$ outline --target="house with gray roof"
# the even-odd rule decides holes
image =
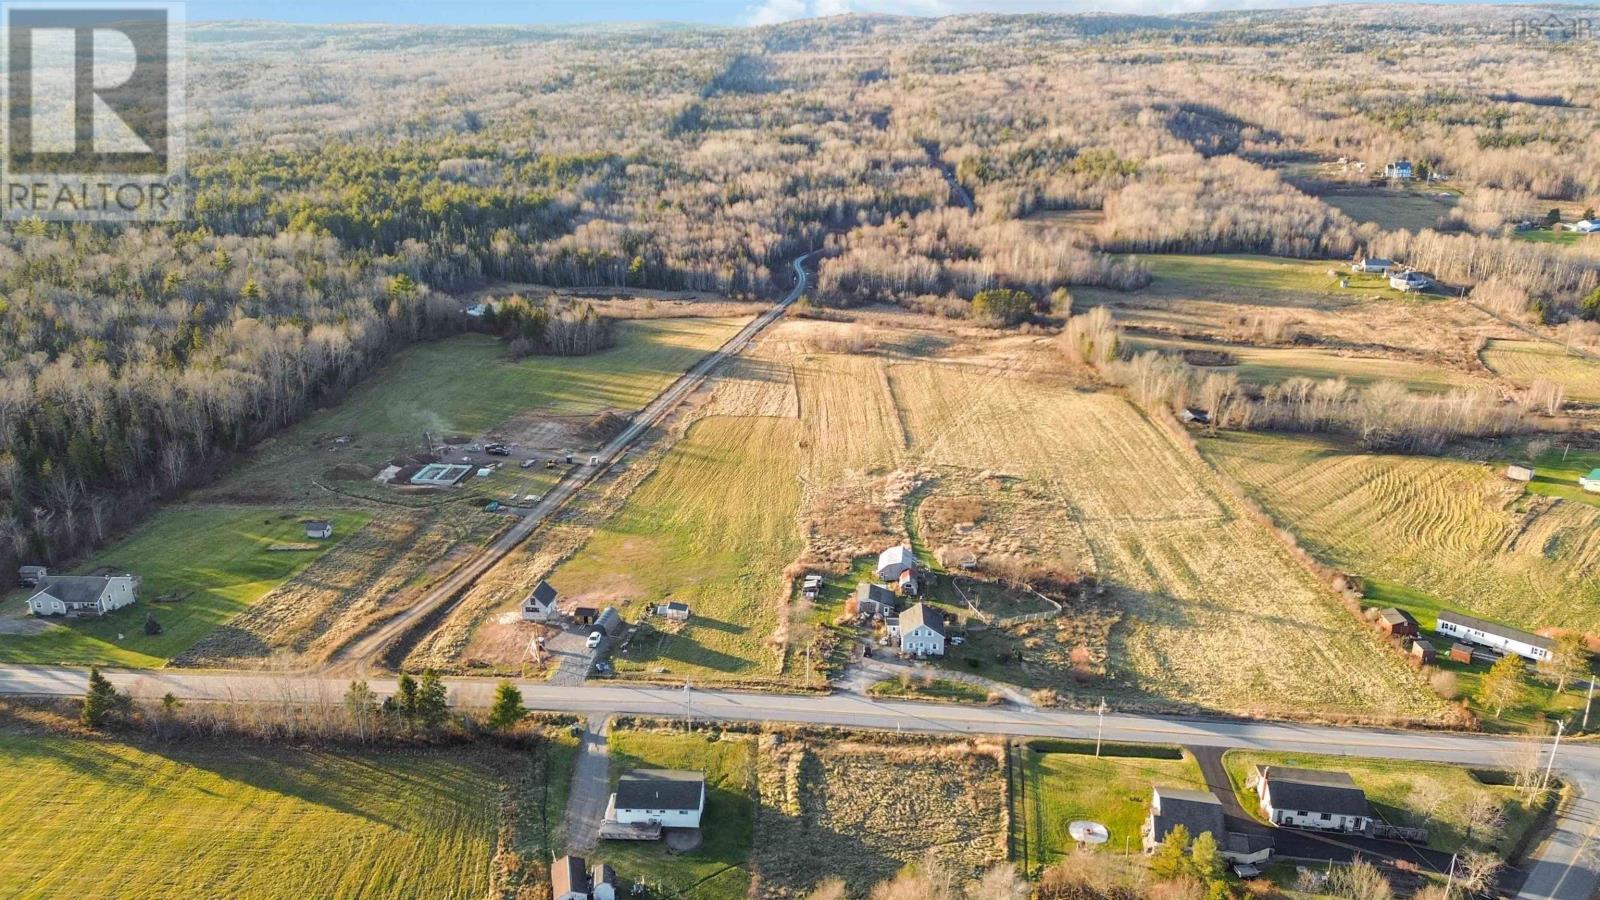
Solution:
[[[136,602],[139,578],[125,574],[114,576],[46,576],[40,580],[37,591],[27,600],[27,606],[32,615],[78,617],[101,616]]]
[[[1443,610],[1437,616],[1436,630],[1439,634],[1464,642],[1488,647],[1507,653],[1511,653],[1536,662],[1549,661],[1554,657],[1555,642],[1551,639],[1450,610]]]
[[[875,572],[878,579],[885,582],[896,582],[902,572],[915,569],[916,561],[911,549],[903,545],[897,545],[880,552]]]
[[[1274,843],[1270,835],[1227,831],[1223,807],[1216,795],[1209,791],[1184,789],[1160,785],[1153,787],[1150,812],[1141,830],[1145,852],[1152,852],[1178,826],[1183,826],[1192,839],[1206,832],[1211,833],[1222,856],[1230,862],[1239,865],[1254,865],[1266,861],[1272,853]]]
[[[522,617],[524,621],[544,621],[554,618],[557,614],[558,592],[545,580],[541,579],[524,601],[522,605]]]
[[[899,617],[899,632],[902,652],[928,656],[941,656],[945,655],[946,627],[942,612],[920,601],[902,612]]]
[[[871,582],[863,581],[858,583],[853,600],[856,613],[874,616],[890,616],[897,610],[897,601],[894,593],[882,586]]]
[[[1249,786],[1256,789],[1262,814],[1275,825],[1354,834],[1367,834],[1371,829],[1373,821],[1370,805],[1364,793],[1346,772],[1333,772],[1278,766],[1257,766],[1249,779]]]
[[[567,855],[555,860],[550,869],[551,876],[552,900],[590,900],[590,885],[586,862],[583,857]]]
[[[702,772],[683,770],[642,769],[625,773],[620,776],[615,792],[611,795],[605,817],[606,822],[627,825],[655,825],[668,828],[700,828],[706,797],[705,777]]]

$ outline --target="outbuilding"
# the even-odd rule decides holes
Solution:
[[[898,545],[882,551],[878,558],[876,573],[877,578],[881,581],[894,583],[903,571],[914,569],[916,564],[914,556],[910,548],[903,545]]]
[[[1407,612],[1395,607],[1391,607],[1380,610],[1377,620],[1378,627],[1385,633],[1394,636],[1416,636],[1419,632],[1418,622]]]
[[[573,608],[572,615],[573,621],[580,625],[589,625],[594,624],[599,615],[598,609],[588,606],[578,606]]]
[[[604,631],[606,635],[614,637],[622,632],[627,625],[616,608],[612,606],[608,606],[596,617],[593,623],[596,629]]]
[[[333,531],[333,522],[325,520],[313,520],[305,522],[305,534],[308,539],[326,539],[331,538]]]
[[[1471,646],[1460,642],[1456,642],[1451,645],[1448,657],[1450,661],[1465,664],[1472,664],[1474,660],[1474,652]]]
[[[1386,274],[1397,265],[1393,260],[1383,258],[1365,257],[1352,264],[1351,271],[1357,273]]]
[[[1534,476],[1535,472],[1534,466],[1530,464],[1520,464],[1514,463],[1507,466],[1506,473],[1507,478],[1514,481],[1523,482],[1531,482]]]
[[[887,589],[873,582],[861,581],[850,601],[855,614],[865,614],[873,616],[885,616],[894,613],[897,608],[895,595]]]
[[[1578,484],[1584,491],[1594,493],[1600,493],[1600,468],[1592,469],[1587,475],[1579,477]]]
[[[690,608],[687,604],[680,601],[670,601],[657,607],[657,613],[667,619],[677,621],[687,621],[690,617]]]
[[[1430,664],[1436,661],[1436,652],[1430,641],[1419,638],[1412,642],[1410,654],[1424,664]]]
[[[36,587],[49,573],[48,567],[41,565],[24,565],[18,569],[18,585],[24,587]]]
[[[555,860],[550,869],[551,876],[552,900],[590,900],[590,887],[586,861],[583,857],[567,855]]]

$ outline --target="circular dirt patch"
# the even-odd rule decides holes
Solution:
[[[697,828],[683,829],[674,828],[665,830],[664,839],[667,849],[670,853],[681,854],[694,852],[700,848],[703,842],[702,830]]]

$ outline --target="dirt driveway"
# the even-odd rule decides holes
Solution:
[[[609,718],[601,715],[590,715],[581,742],[578,757],[574,766],[566,815],[568,853],[582,853],[593,849],[598,842],[598,829],[604,817],[609,800]]]

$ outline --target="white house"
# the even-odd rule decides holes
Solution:
[[[305,522],[305,534],[307,538],[314,539],[326,539],[331,538],[333,531],[333,522],[325,520],[313,520]]]
[[[1432,280],[1427,276],[1419,272],[1409,270],[1402,272],[1391,272],[1388,279],[1390,287],[1401,292],[1412,292],[1424,290],[1432,284]]]
[[[897,545],[882,552],[879,556],[876,571],[878,579],[885,582],[895,582],[903,571],[915,568],[916,562],[913,554],[910,548],[903,545]]]
[[[650,770],[636,770],[623,774],[618,781],[616,792],[610,796],[605,821],[626,825],[656,825],[669,828],[700,828],[706,795],[704,774],[696,771],[654,769]]]
[[[1154,786],[1150,811],[1141,830],[1144,850],[1152,853],[1175,827],[1182,825],[1192,838],[1209,831],[1217,844],[1221,855],[1231,863],[1242,865],[1255,865],[1266,861],[1273,852],[1274,842],[1270,835],[1226,832],[1223,805],[1213,792]]]
[[[113,576],[47,576],[40,581],[39,590],[28,599],[27,606],[32,614],[40,616],[59,615],[71,617],[101,616],[136,602],[139,579],[132,575]]]
[[[1394,261],[1389,259],[1366,257],[1351,264],[1351,271],[1357,273],[1363,273],[1386,274],[1396,266]]]
[[[1576,232],[1586,234],[1600,232],[1600,221],[1586,219],[1578,222],[1572,226],[1572,230]]]
[[[899,637],[902,651],[927,656],[941,656],[945,655],[946,634],[943,616],[938,610],[924,603],[918,602],[899,615]]]
[[[1261,813],[1274,825],[1355,834],[1366,834],[1372,826],[1371,810],[1364,793],[1346,773],[1321,771],[1277,766],[1257,766],[1250,777],[1248,785],[1258,791]]]
[[[1469,644],[1477,644],[1520,656],[1533,661],[1548,661],[1553,658],[1555,643],[1551,639],[1456,612],[1447,610],[1438,613],[1436,631],[1441,634]]]
[[[524,621],[547,621],[557,616],[557,591],[545,580],[541,580],[522,603],[522,617]]]
[[[1407,180],[1414,178],[1414,168],[1410,161],[1402,159],[1385,165],[1385,177],[1390,179]]]

